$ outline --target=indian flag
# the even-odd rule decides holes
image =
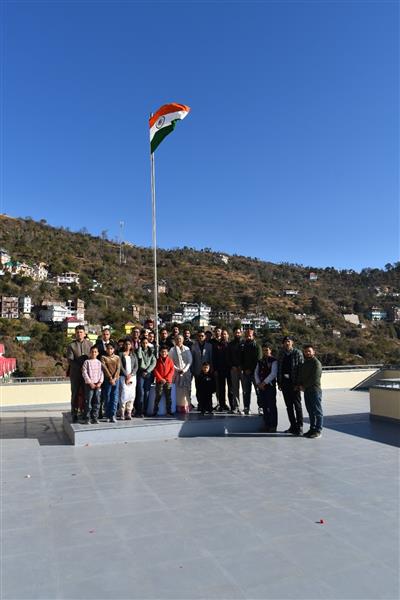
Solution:
[[[185,118],[191,109],[188,106],[176,103],[172,103],[161,106],[158,110],[149,120],[151,153],[153,153],[161,142],[175,127],[177,121]]]

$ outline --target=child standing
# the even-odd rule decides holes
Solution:
[[[199,373],[196,383],[197,387],[197,395],[199,406],[200,411],[203,416],[206,412],[212,414],[213,410],[212,401],[212,396],[216,389],[215,379],[211,373],[210,364],[206,362],[202,364],[200,375]]]
[[[107,422],[116,422],[116,414],[118,405],[119,395],[120,357],[115,355],[115,349],[113,344],[108,344],[106,350],[106,355],[101,357],[101,362],[104,374],[104,382],[103,386],[105,401],[105,409],[107,420]]]
[[[82,374],[85,384],[85,399],[84,424],[89,424],[91,418],[93,424],[97,424],[99,412],[101,387],[104,377],[101,364],[97,358],[99,353],[97,346],[92,346],[90,350],[90,358],[85,360],[82,367]]]
[[[157,361],[154,371],[156,386],[156,390],[154,408],[152,415],[153,417],[157,416],[159,404],[163,391],[165,394],[167,415],[173,416],[171,405],[171,395],[172,381],[174,373],[174,364],[172,360],[168,355],[168,349],[166,346],[160,348],[160,355]]]

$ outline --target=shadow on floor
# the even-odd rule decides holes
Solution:
[[[324,427],[347,434],[398,447],[400,447],[400,429],[398,424],[390,422],[370,420],[370,413],[361,413],[324,416]]]
[[[11,416],[0,418],[0,439],[4,440],[9,439],[37,439],[40,445],[69,445],[70,443],[63,430],[62,418],[49,416],[38,417],[22,416]]]

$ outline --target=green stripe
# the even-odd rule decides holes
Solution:
[[[168,134],[172,132],[175,127],[176,123],[179,119],[177,119],[173,121],[172,120],[171,124],[163,128],[156,132],[151,142],[151,154],[155,151],[158,146]]]

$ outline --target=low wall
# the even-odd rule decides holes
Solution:
[[[370,413],[371,417],[383,418],[393,420],[400,421],[400,390],[398,389],[372,387],[369,392],[370,394]]]
[[[357,370],[346,370],[342,371],[338,370],[332,371],[323,371],[321,381],[322,389],[327,389],[352,388],[362,381],[374,374],[378,369],[359,369]]]
[[[8,384],[0,386],[0,406],[5,407],[23,405],[56,404],[60,403],[64,404],[70,402],[70,385],[68,381],[67,383],[31,384]]]
[[[70,387],[69,382],[61,383],[44,383],[10,384],[0,385],[0,406],[4,407],[28,405],[64,404],[70,402]],[[322,389],[349,389],[373,374],[376,370],[357,369],[359,370],[345,370],[325,371],[322,375]],[[394,371],[388,371],[391,377],[397,376]],[[194,385],[191,393],[195,395]]]

